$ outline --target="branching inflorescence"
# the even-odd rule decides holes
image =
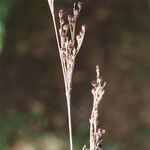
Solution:
[[[106,84],[106,82],[102,83],[102,77],[101,79],[99,71],[99,67],[97,64],[96,69],[96,75],[97,73],[96,81],[92,81],[92,85],[93,87],[91,91],[91,92],[93,96],[93,106],[91,116],[89,122],[90,120],[90,148],[89,150],[96,150],[102,150],[102,145],[103,135],[105,132],[105,130],[102,130],[99,126],[99,105],[102,99],[102,97],[104,93],[104,88]],[[84,145],[83,150],[88,150],[85,146]]]
[[[84,38],[85,32],[85,26],[83,25],[79,34],[77,36],[76,33],[76,24],[78,16],[82,8],[82,3],[80,2],[74,4],[73,11],[73,15],[68,15],[67,21],[65,21],[64,16],[64,11],[62,10],[60,10],[58,14],[59,18],[59,21],[60,25],[58,30],[57,28],[55,16],[54,4],[54,0],[48,0],[53,20],[54,26],[57,42],[59,52],[62,68],[65,86],[66,95],[68,112],[69,133],[70,137],[70,150],[73,150],[72,135],[71,115],[71,108],[70,104],[71,99],[72,79],[74,68],[76,55],[77,55],[80,49]]]
[[[56,36],[57,44],[59,52],[61,63],[63,74],[65,87],[67,103],[68,115],[69,130],[70,144],[70,150],[73,150],[72,134],[71,113],[71,99],[72,79],[76,57],[82,45],[84,39],[85,31],[85,27],[86,26],[82,25],[81,30],[76,36],[76,27],[77,19],[82,8],[82,3],[80,2],[74,4],[73,11],[73,15],[68,15],[67,19],[64,18],[64,11],[60,10],[58,14],[59,20],[59,28],[57,28],[55,15],[54,4],[54,0],[48,0],[49,5],[52,16]],[[96,81],[93,81],[92,84],[93,87],[91,93],[92,91],[94,101],[93,102],[93,107],[90,119],[90,149],[87,149],[85,145],[82,150],[102,150],[102,138],[105,131],[100,128],[99,127],[99,123],[98,118],[99,114],[98,109],[101,100],[104,93],[104,88],[105,84],[106,83],[102,84],[102,80],[100,76],[99,70],[99,66],[97,64],[96,68],[96,72],[97,76]]]

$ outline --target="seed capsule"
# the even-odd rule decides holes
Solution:
[[[81,38],[80,35],[77,35],[76,37],[77,41]]]
[[[79,11],[78,10],[74,10],[74,17],[76,17],[77,18],[79,14]]]
[[[84,26],[83,24],[81,28],[84,33],[86,28],[85,26],[85,24]]]
[[[63,30],[67,31],[68,29],[68,25],[64,24],[66,25],[63,25]]]
[[[82,1],[81,3],[79,0],[78,5],[79,10],[83,9],[82,8]]]
[[[62,19],[62,18],[64,15],[64,11],[62,10],[60,10],[58,14],[60,19]]]

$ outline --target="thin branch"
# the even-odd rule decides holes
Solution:
[[[54,3],[54,0],[48,0],[49,5],[51,12],[54,26],[55,32],[57,43],[57,45],[60,52],[60,46],[58,34],[56,22],[55,17]]]

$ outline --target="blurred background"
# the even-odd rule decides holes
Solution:
[[[84,6],[79,18],[79,25],[85,24],[87,28],[86,36],[81,50],[77,58],[73,80],[72,103],[72,109],[74,144],[75,150],[80,150],[84,144],[89,145],[89,117],[92,109],[91,80],[95,79],[95,65],[100,63],[103,80],[107,82],[106,91],[101,105],[100,120],[101,127],[106,130],[103,145],[105,150],[150,150],[150,59],[150,0],[90,0],[84,2]],[[0,0],[0,150],[64,150],[68,149],[68,133],[67,112],[62,73],[59,58],[50,11],[46,0]],[[66,14],[72,11],[73,0],[56,0],[56,10],[62,9],[66,9]]]

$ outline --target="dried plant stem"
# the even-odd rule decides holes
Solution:
[[[71,78],[69,82],[67,82],[66,83],[67,79],[67,76],[65,76],[65,69],[64,71],[65,67],[64,69],[63,64],[62,62],[63,77],[64,75],[65,88],[66,94],[67,104],[68,118],[69,132],[70,147],[70,150],[73,150],[73,140],[72,131],[72,127],[71,112],[71,94],[72,80],[72,75],[73,71],[71,74]],[[68,85],[67,83],[68,83],[70,84]]]
[[[82,26],[80,33],[75,37],[75,31],[77,18],[81,10],[82,6],[81,2],[75,3],[73,9],[73,16],[68,15],[68,23],[65,23],[64,19],[63,18],[64,15],[62,10],[59,11],[59,17],[60,27],[58,31],[57,29],[54,7],[54,0],[48,0],[49,5],[52,16],[55,32],[59,54],[60,57],[63,74],[64,81],[66,94],[67,103],[68,117],[69,132],[70,146],[70,150],[73,150],[72,130],[71,115],[71,95],[72,83],[72,79],[74,68],[76,55],[77,55],[80,49],[83,42],[84,37],[85,33],[85,26]],[[70,33],[67,32],[71,31],[70,32]]]
[[[105,130],[102,130],[99,126],[99,105],[102,99],[103,93],[104,95],[104,88],[106,84],[107,83],[102,84],[102,80],[100,76],[99,70],[99,66],[97,64],[96,69],[96,75],[97,73],[96,81],[93,81],[92,84],[93,88],[92,88],[91,92],[93,96],[93,106],[91,115],[90,120],[90,148],[89,150],[96,150],[102,150],[102,145],[103,135],[105,132]],[[88,150],[88,149],[86,147],[85,145],[82,150]]]
[[[68,117],[69,133],[70,146],[70,150],[73,150],[73,143],[72,132],[72,128],[71,113],[71,102],[70,104],[71,98],[71,85],[69,86],[67,86],[66,79],[67,81],[65,74],[65,68],[63,62],[62,64],[62,59],[59,60],[61,60],[61,64],[63,73],[65,88],[66,94],[67,103]],[[56,22],[54,14],[54,9],[53,7],[53,12],[52,14],[51,12],[53,21],[55,32],[57,43],[58,48],[60,57],[61,57],[61,52],[60,52],[61,50],[59,40],[57,29]]]
[[[59,52],[59,56],[61,57],[61,53],[60,50],[61,50],[60,46],[58,33],[57,28],[55,16],[54,5],[55,4],[51,2],[51,0],[48,1],[49,3],[50,8],[53,21],[54,28],[56,37],[57,44]],[[63,65],[62,60],[61,63],[62,68],[63,72],[65,71],[64,70],[63,68],[64,68]],[[65,82],[65,79],[64,80]],[[65,85],[66,85],[66,84],[65,83]],[[63,73],[63,74],[64,74],[64,73]]]
[[[72,127],[71,114],[71,102],[70,104],[71,98],[71,93],[70,92],[72,91],[67,91],[66,94],[67,102],[68,116],[69,132],[70,146],[70,150],[73,150],[73,144],[72,131]]]
[[[53,12],[52,14],[52,17],[55,31],[56,38],[59,51],[60,51],[60,47],[58,34],[57,29],[55,17]]]
[[[77,19],[82,7],[82,3],[80,2],[74,4],[73,11],[73,16],[68,15],[68,21],[67,23],[65,22],[63,17],[64,15],[63,10],[59,10],[59,17],[60,27],[58,31],[55,18],[54,4],[54,0],[48,0],[52,16],[55,32],[61,63],[62,68],[65,87],[67,104],[68,116],[69,133],[70,145],[70,150],[73,150],[72,128],[71,117],[71,95],[72,83],[72,79],[75,63],[75,59],[82,45],[85,33],[85,26],[82,26],[81,29],[80,33],[76,36],[75,34],[76,24]],[[97,73],[96,81],[92,82],[93,87],[91,91],[93,96],[93,106],[91,115],[90,120],[90,149],[87,149],[85,145],[82,150],[102,150],[102,145],[103,135],[105,132],[105,130],[102,130],[99,126],[99,120],[98,122],[99,114],[99,105],[101,100],[104,93],[104,88],[105,84],[106,83],[102,84],[102,80],[100,76],[99,70],[99,66],[97,64],[96,69],[96,75]]]

